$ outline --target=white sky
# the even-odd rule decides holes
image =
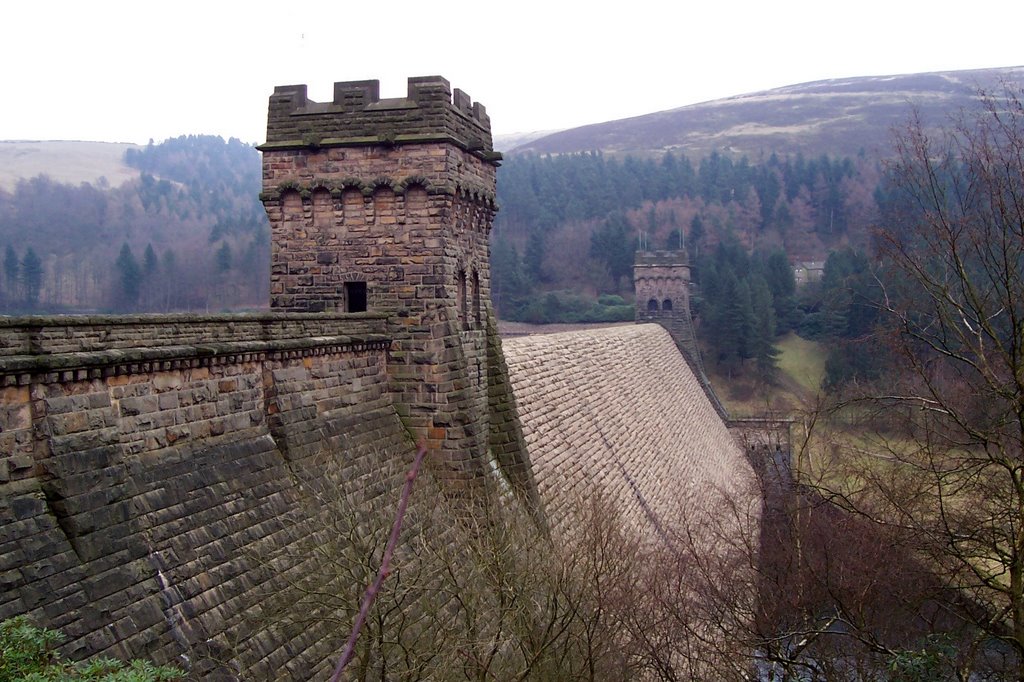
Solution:
[[[643,114],[727,96],[826,78],[1024,65],[1024,0],[849,0],[783,0],[617,1],[393,0],[157,1],[54,0],[5,3],[0,18],[0,139],[66,139],[137,142],[195,133],[238,137],[248,142],[264,142],[267,99],[276,84],[307,83],[312,100],[329,101],[334,81],[380,79],[383,97],[404,96],[407,76],[441,75],[487,107],[495,134],[564,128]]]

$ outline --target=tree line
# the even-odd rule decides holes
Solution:
[[[6,314],[31,312],[217,310],[263,305],[266,299],[269,255],[269,226],[258,198],[261,185],[259,153],[237,140],[208,136],[186,136],[126,151],[125,162],[141,171],[137,179],[113,188],[105,180],[77,185],[56,182],[43,175],[20,181],[12,191],[0,191],[0,243],[4,249],[0,287],[0,305]]]
[[[492,240],[492,291],[500,317],[537,323],[589,319],[602,299],[631,296],[633,263],[636,250],[686,249],[693,267],[698,335],[706,347],[714,349],[712,361],[729,374],[750,360],[766,378],[772,374],[777,354],[773,345],[777,336],[794,329],[812,338],[821,338],[822,288],[814,287],[796,294],[791,267],[801,260],[823,261],[831,250],[862,250],[870,246],[870,228],[880,216],[879,202],[885,199],[882,168],[862,154],[854,158],[768,156],[756,163],[716,152],[697,161],[669,152],[658,158],[615,157],[595,152],[556,156],[513,155],[506,160],[499,174],[498,195],[500,207]],[[620,307],[604,319],[630,319],[629,311]]]

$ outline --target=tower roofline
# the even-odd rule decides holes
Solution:
[[[634,265],[639,267],[648,266],[688,266],[689,262],[688,253],[684,250],[674,250],[638,251],[635,254]]]
[[[306,84],[276,86],[270,101],[266,143],[258,147],[261,151],[350,146],[451,143],[497,166],[502,154],[494,151],[489,117],[484,106],[459,89],[452,89],[448,81],[440,76],[409,77],[406,97],[380,99],[378,80],[345,81],[335,83],[332,102],[315,102],[308,98]]]

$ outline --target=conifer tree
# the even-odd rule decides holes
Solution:
[[[42,285],[43,275],[43,268],[41,260],[32,247],[28,247],[21,262],[21,275],[20,277],[23,289],[25,302],[29,307],[33,307],[37,304]]]
[[[631,275],[632,271],[634,255],[634,248],[628,236],[629,225],[624,215],[619,213],[611,215],[591,236],[590,255],[605,265],[609,274],[612,278],[616,291],[619,290],[621,281]]]
[[[138,299],[142,277],[142,273],[129,245],[125,242],[122,246],[115,264],[117,269],[120,287],[118,298],[119,305],[129,309],[134,307]]]
[[[754,324],[751,339],[751,355],[756,361],[758,373],[764,380],[771,380],[774,376],[777,366],[777,359],[779,352],[774,345],[774,341],[776,334],[776,320],[772,294],[768,284],[764,277],[756,274],[751,280],[751,300],[754,316]]]
[[[143,270],[147,278],[151,278],[157,271],[159,267],[159,262],[151,243],[148,243],[144,253]]]
[[[216,253],[217,272],[222,274],[231,269],[232,261],[232,256],[230,246],[224,241]]]
[[[545,280],[545,274],[543,270],[543,260],[545,251],[544,236],[540,230],[533,230],[530,234],[526,246],[523,261],[526,271],[535,282]]]

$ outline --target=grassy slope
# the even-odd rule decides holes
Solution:
[[[12,190],[19,179],[45,174],[57,181],[76,185],[84,182],[95,183],[103,176],[111,186],[117,186],[139,176],[139,171],[124,164],[123,160],[125,149],[138,147],[134,144],[72,141],[0,141],[0,189]]]
[[[817,392],[824,374],[826,351],[822,345],[790,333],[776,343],[780,353],[778,360],[778,375],[775,384],[766,386],[747,376],[735,375],[731,377],[716,371],[713,366],[706,367],[712,383],[729,412],[736,416],[754,416],[770,411],[788,413],[811,400]]]

